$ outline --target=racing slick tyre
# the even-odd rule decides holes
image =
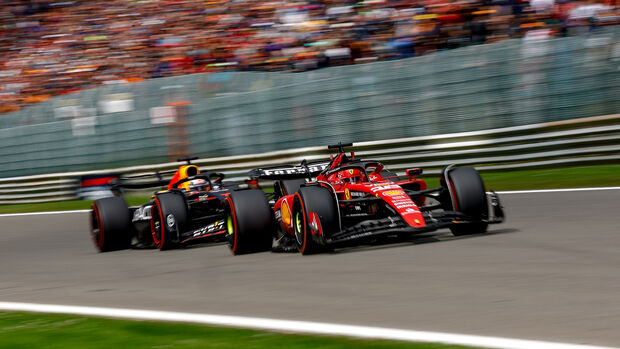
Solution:
[[[94,201],[91,206],[92,210],[90,214],[90,229],[94,244],[100,252],[104,252],[130,248],[133,232],[130,211],[126,202],[122,197],[108,197]]]
[[[337,232],[339,229],[339,224],[337,207],[332,192],[328,188],[317,186],[301,187],[295,195],[293,206],[293,222],[296,244],[301,254],[305,255],[322,252],[326,249],[324,237]]]
[[[273,212],[265,195],[262,190],[242,190],[232,192],[227,199],[227,216],[226,220],[227,230],[227,241],[232,253],[236,255],[270,250],[272,246],[275,226]]]
[[[282,180],[281,183],[282,188],[285,192],[284,195],[291,195],[297,192],[300,188],[306,181],[305,179],[292,179],[290,180]]]
[[[155,244],[159,250],[166,250],[175,247],[179,242],[179,237],[186,227],[188,219],[188,210],[186,204],[184,194],[176,192],[164,192],[166,193],[156,194],[151,211],[151,231],[153,238]]]
[[[461,167],[449,171],[447,180],[450,186],[452,200],[450,205],[453,210],[460,212],[471,218],[474,222],[464,223],[459,223],[450,227],[452,234],[456,236],[484,233],[487,230],[488,224],[485,220],[488,216],[488,207],[485,188],[482,179],[479,174],[474,168],[468,167]]]

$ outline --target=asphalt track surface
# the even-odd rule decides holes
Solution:
[[[609,346],[620,346],[620,190],[604,191],[508,194],[501,197],[509,220],[493,226],[487,234],[456,238],[445,232],[429,237],[378,246],[364,246],[316,256],[303,256],[293,253],[262,253],[233,257],[225,245],[194,245],[184,249],[161,252],[156,250],[130,250],[97,254],[90,240],[86,213],[0,217],[0,301],[110,307],[234,315],[361,325]]]

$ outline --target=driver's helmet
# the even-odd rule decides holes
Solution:
[[[201,179],[199,178],[197,179],[189,180],[188,191],[192,192],[199,191],[206,191],[210,190],[209,183],[205,179]]]
[[[365,177],[363,171],[359,169],[348,169],[346,170],[340,171],[338,174],[338,178],[341,182],[346,183],[358,183],[363,181]]]

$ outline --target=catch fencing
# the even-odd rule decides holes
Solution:
[[[426,174],[437,174],[444,165],[451,164],[475,166],[479,171],[494,171],[559,166],[617,163],[620,159],[620,114],[488,130],[355,143],[350,149],[360,158],[381,160],[390,170],[402,174],[406,168],[421,167]],[[168,172],[177,168],[178,162],[92,171],[50,174],[0,179],[0,204],[43,202],[76,199],[79,186],[79,177],[86,175],[109,174],[121,174],[135,176],[160,172]],[[285,164],[298,164],[304,159],[309,161],[328,159],[330,152],[325,145],[245,155],[201,159],[194,161],[201,169],[226,173],[228,180],[243,181],[250,169]],[[171,174],[162,177],[169,180]]]
[[[493,44],[470,47],[401,60],[328,68],[302,73],[252,72],[222,72],[147,80],[141,83],[123,84],[88,90],[54,99],[17,113],[0,115],[0,178],[107,169],[169,162],[188,155],[219,159],[241,159],[243,154],[270,154],[295,149],[342,142],[371,145],[373,141],[495,129],[620,113],[620,28],[612,28],[582,36],[536,40],[510,40]],[[47,185],[65,186],[69,183],[48,183]],[[503,149],[510,154],[517,149]],[[477,156],[477,150],[466,155]]]

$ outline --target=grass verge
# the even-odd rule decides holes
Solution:
[[[337,337],[284,334],[261,331],[206,326],[189,324],[124,320],[51,314],[38,314],[18,312],[0,312],[0,342],[3,348],[22,349],[38,348],[55,349],[91,348],[180,348],[250,348],[254,349],[271,348],[284,348],[293,349],[316,348],[334,349],[339,348],[386,348],[435,349],[465,349],[469,347],[449,345],[360,339]]]
[[[602,165],[594,166],[559,168],[498,172],[488,172],[482,173],[486,188],[498,191],[513,190],[546,189],[590,187],[620,186],[620,165]],[[4,205],[0,207],[0,214],[5,213],[35,212],[65,210],[89,209],[92,201],[69,201],[48,203]],[[139,205],[148,201],[149,197],[132,197],[127,197],[129,205]],[[427,176],[422,176],[428,183],[429,188],[439,186],[439,181],[437,177]]]
[[[65,201],[41,203],[23,204],[18,204],[4,205],[0,206],[0,214],[20,213],[29,212],[63,211],[70,210],[78,210],[89,209],[93,201],[91,200],[74,200],[70,201]],[[146,203],[151,198],[148,196],[126,196],[129,206],[140,205]]]
[[[599,166],[574,167],[564,168],[513,171],[507,172],[491,172],[482,174],[487,189],[500,190],[519,190],[542,189],[574,188],[587,187],[603,187],[620,186],[620,165],[603,165]]]

